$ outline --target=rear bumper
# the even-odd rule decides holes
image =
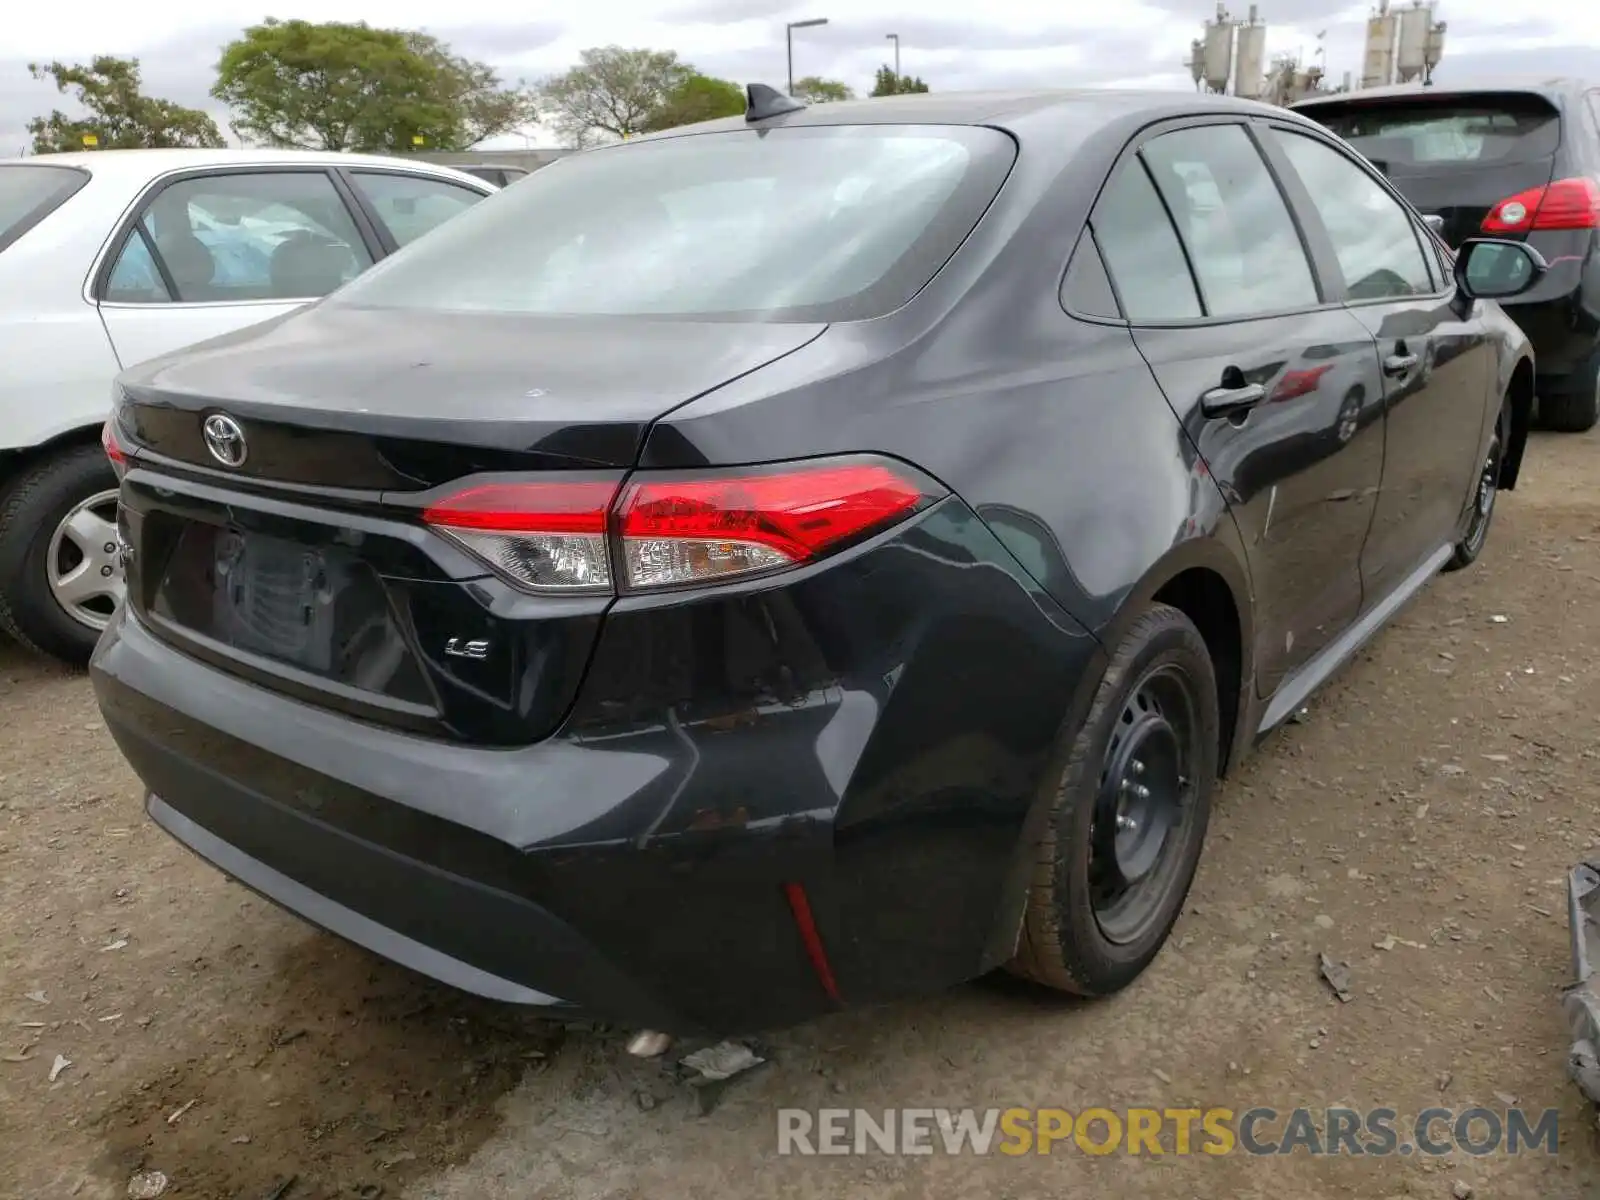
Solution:
[[[195,853],[247,887],[325,929],[412,970],[488,998],[521,1005],[555,1008],[566,1006],[566,1002],[464,962],[339,903],[254,858],[152,793],[147,798],[147,812],[157,825]],[[243,812],[254,806],[247,798],[241,805],[235,788],[219,788],[213,795]],[[211,811],[212,828],[227,824]]]
[[[1049,600],[959,501],[945,501],[913,525],[837,561],[752,589],[617,603],[607,618],[576,706],[556,736],[520,750],[472,748],[368,724],[255,685],[181,653],[124,611],[103,637],[90,668],[105,722],[148,790],[150,816],[198,855],[289,910],[375,952],[462,989],[518,1004],[562,1005],[666,1032],[734,1032],[792,1024],[833,1008],[949,986],[1009,957],[1029,873],[1026,827],[1060,723],[1083,706],[1099,660],[1099,645]],[[804,888],[837,985],[832,995],[813,965],[787,896],[792,883]]]

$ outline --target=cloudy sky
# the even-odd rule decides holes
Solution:
[[[26,72],[29,60],[85,61],[97,53],[139,57],[150,93],[211,110],[226,133],[227,115],[207,94],[220,47],[242,27],[269,15],[426,28],[465,54],[494,64],[506,78],[535,82],[572,64],[581,48],[608,43],[673,49],[707,73],[742,81],[760,79],[782,87],[785,76],[784,26],[787,21],[826,16],[829,25],[795,31],[795,74],[833,76],[865,93],[875,68],[892,57],[891,32],[900,34],[903,69],[939,91],[982,87],[1123,85],[1192,88],[1182,61],[1215,0],[1126,0],[1048,5],[1031,0],[710,0],[592,0],[580,5],[504,0],[302,0],[293,7],[262,7],[262,0],[170,0],[140,5],[84,0],[69,6],[19,1],[9,6],[0,34],[0,155],[16,155],[26,146],[28,118],[72,103]],[[1446,51],[1438,82],[1487,74],[1570,73],[1600,79],[1600,4],[1592,0],[1437,0],[1438,17],[1448,22]],[[1260,13],[1269,26],[1268,51],[1315,55],[1319,42],[1331,80],[1358,69],[1367,0],[1261,0]],[[543,128],[529,131],[530,144],[554,144]],[[494,143],[521,147],[522,137]]]

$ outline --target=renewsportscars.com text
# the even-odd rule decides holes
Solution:
[[[1063,1108],[949,1109],[944,1108],[777,1110],[778,1153],[782,1155],[957,1155],[1081,1153],[1092,1155],[1253,1155],[1444,1156],[1458,1151],[1477,1156],[1538,1152],[1556,1154],[1559,1137],[1559,1110],[1427,1109],[1407,1119],[1393,1108],[1354,1109],[1345,1107],[1276,1109],[1260,1106],[1240,1111],[1229,1108],[1087,1108],[1074,1112]]]

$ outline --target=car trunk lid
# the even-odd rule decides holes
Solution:
[[[129,454],[123,499],[130,610],[160,636],[219,668],[320,706],[415,732],[492,745],[526,744],[551,733],[571,703],[611,593],[543,596],[517,587],[463,545],[420,520],[425,506],[469,477],[514,475],[621,481],[654,418],[817,337],[822,325],[412,314],[322,307],[159,359],[125,374],[112,429]]]

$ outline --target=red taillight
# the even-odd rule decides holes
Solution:
[[[423,521],[443,531],[514,582],[537,591],[588,592],[611,591],[612,577],[606,534],[608,509],[618,489],[618,480],[524,481],[483,484],[466,488],[423,509]]]
[[[1487,233],[1516,233],[1542,230],[1600,228],[1600,184],[1586,176],[1555,181],[1546,187],[1532,188],[1504,199],[1493,206],[1482,222],[1481,231]]]
[[[854,459],[745,469],[710,475],[644,472],[621,487],[613,481],[523,481],[475,485],[426,507],[422,516],[516,583],[535,591],[604,592],[613,590],[612,544],[624,587],[633,590],[672,587],[776,570],[810,561],[912,515],[940,493],[911,470],[884,460]]]
[[[105,453],[115,474],[120,478],[127,472],[128,454],[118,440],[114,423],[115,418],[108,418],[102,428],[101,442]]]
[[[635,588],[669,586],[794,565],[816,557],[842,542],[881,527],[915,510],[927,499],[922,485],[885,463],[856,463],[791,468],[705,479],[648,477],[629,483],[617,508],[627,584]]]

